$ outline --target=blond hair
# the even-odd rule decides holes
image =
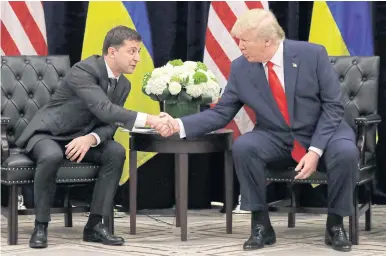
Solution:
[[[257,37],[264,39],[268,39],[274,40],[277,44],[285,39],[285,33],[272,12],[268,10],[262,9],[252,9],[249,10],[238,18],[231,31],[232,36],[239,37],[243,33],[247,31],[251,30],[255,33]]]

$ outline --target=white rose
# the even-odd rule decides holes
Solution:
[[[173,82],[169,83],[169,92],[173,95],[177,95],[181,90],[181,84],[177,82]]]

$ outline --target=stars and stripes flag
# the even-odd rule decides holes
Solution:
[[[222,92],[224,91],[230,71],[231,62],[242,54],[238,47],[238,39],[231,36],[230,32],[238,17],[245,13],[249,9],[261,8],[268,9],[268,1],[212,1],[209,12],[208,23],[206,33],[206,39],[204,55],[204,62],[210,70],[214,73],[222,88]],[[236,138],[240,135],[252,130],[256,121],[255,113],[247,106],[243,106],[231,122],[228,124],[227,128],[234,130],[234,138]]]
[[[1,10],[1,55],[47,55],[48,53],[45,20],[43,5],[41,1],[2,1],[0,4]]]

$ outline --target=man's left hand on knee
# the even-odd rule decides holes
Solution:
[[[295,179],[306,179],[309,177],[316,171],[320,157],[316,152],[310,151],[306,154],[305,154],[298,164],[295,169],[295,171],[299,172],[295,177]]]
[[[74,162],[75,161],[79,164],[83,159],[85,155],[88,151],[93,144],[94,146],[96,140],[94,136],[90,135],[89,135],[78,137],[74,139],[64,147],[66,147],[65,155],[66,153],[66,158],[69,159]]]

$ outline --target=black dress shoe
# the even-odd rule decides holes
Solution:
[[[98,242],[107,245],[122,245],[124,244],[124,240],[122,237],[118,237],[111,234],[103,223],[100,222],[93,227],[88,227],[87,225],[84,229],[83,237],[83,241],[90,242]]]
[[[343,225],[338,225],[330,228],[327,227],[326,230],[325,237],[325,241],[326,245],[329,245],[334,249],[338,251],[347,252],[351,251],[352,244],[351,243],[347,237],[346,231],[344,229]]]
[[[250,237],[244,244],[243,249],[247,251],[248,250],[254,250],[259,249],[264,247],[264,245],[271,245],[275,243],[276,241],[276,236],[274,230],[272,226],[266,227],[262,225],[256,225],[253,229]]]
[[[35,226],[34,231],[31,237],[29,244],[30,248],[46,248],[47,246],[47,225],[35,222]]]

